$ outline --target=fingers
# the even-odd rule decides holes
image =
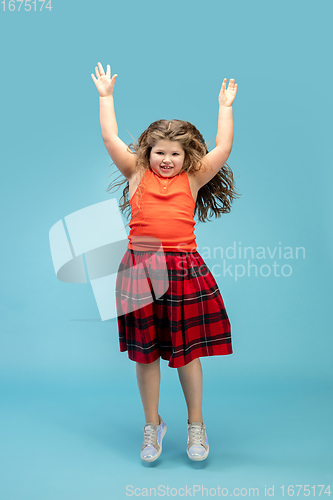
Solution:
[[[229,82],[228,89],[226,90],[237,91],[237,88],[238,84],[235,84],[235,79],[230,79]],[[223,81],[221,88],[221,92],[222,94],[225,92],[226,88],[227,79],[226,77]]]
[[[230,89],[231,91],[235,91],[237,86],[237,83],[235,86],[235,79],[230,79],[229,83],[228,90]]]
[[[102,64],[99,62],[98,61],[98,66],[95,67],[95,69],[96,75],[98,79],[102,76],[106,75],[105,74]]]
[[[97,64],[98,66],[95,67],[95,70],[97,78],[98,80],[101,76],[105,76],[109,79],[111,79],[111,70],[109,63],[107,66],[107,70],[105,75],[105,73],[102,65],[99,61]],[[115,80],[118,75],[116,73],[112,78],[115,82]]]
[[[105,75],[105,73],[102,65],[99,61],[97,64],[98,64],[98,68],[101,76],[104,75]]]

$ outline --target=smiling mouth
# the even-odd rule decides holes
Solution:
[[[161,166],[162,169],[167,170],[169,170],[174,167],[168,166]]]

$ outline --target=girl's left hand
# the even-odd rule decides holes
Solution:
[[[221,106],[230,107],[232,104],[235,98],[237,92],[237,88],[238,84],[235,84],[235,80],[230,78],[229,83],[227,90],[226,89],[227,78],[226,77],[223,81],[221,89],[219,95],[219,105]]]

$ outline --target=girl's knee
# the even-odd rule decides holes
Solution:
[[[160,357],[155,360],[155,361],[147,363],[137,362],[136,361],[136,366],[140,368],[147,369],[154,367],[160,364]]]

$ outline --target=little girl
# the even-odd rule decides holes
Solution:
[[[114,109],[113,92],[117,75],[111,76],[110,64],[105,75],[102,65],[95,66],[96,76],[91,74],[100,96],[100,122],[104,143],[114,163],[125,178],[119,185],[126,182],[120,210],[131,210],[129,243],[118,270],[116,290],[120,351],[128,351],[128,357],[136,363],[137,379],[145,416],[144,436],[140,457],[148,463],[160,457],[166,426],[158,412],[160,380],[160,358],[169,361],[168,366],[177,368],[188,411],[187,455],[192,461],[204,460],[208,456],[209,446],[202,411],[202,369],[199,357],[204,356],[232,354],[231,327],[217,283],[196,248],[194,229],[194,216],[197,210],[199,220],[205,222],[209,208],[218,218],[222,213],[230,212],[232,200],[237,197],[232,171],[225,165],[232,149],[233,135],[232,105],[237,92],[237,84],[231,78],[227,90],[225,77],[219,95],[219,109],[216,147],[209,153],[201,133],[191,123],[179,120],[160,120],[153,123],[142,133],[138,142],[127,147],[119,137]],[[163,265],[166,269],[167,287],[161,291]],[[135,305],[129,309],[129,296]]]

